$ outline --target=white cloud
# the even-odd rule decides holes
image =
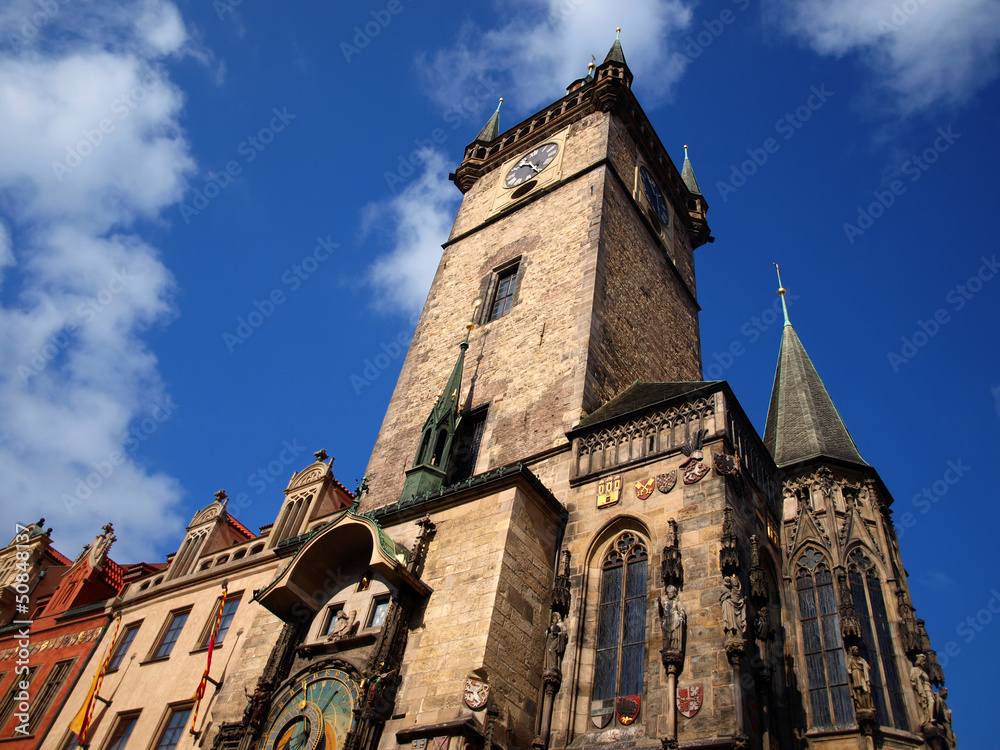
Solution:
[[[769,9],[774,19],[788,32],[801,38],[820,54],[838,56],[858,53],[872,70],[877,85],[890,91],[897,106],[906,114],[939,103],[961,103],[997,75],[997,51],[1000,46],[1000,5],[993,0],[819,0],[773,0]]]
[[[422,56],[417,63],[432,96],[444,107],[457,106],[478,84],[479,77],[504,81],[501,93],[517,111],[527,112],[564,95],[567,84],[586,75],[591,54],[600,65],[614,41],[616,27],[622,27],[622,46],[638,86],[650,101],[666,97],[683,72],[686,60],[679,52],[682,33],[691,24],[693,3],[680,0],[605,3],[598,0],[506,0],[502,5],[512,20],[494,29],[483,30],[467,24],[454,46]]]
[[[443,153],[433,150],[420,151],[423,173],[397,196],[385,202],[367,206],[363,220],[363,231],[368,232],[377,222],[391,228],[393,250],[376,259],[369,271],[369,281],[377,290],[376,303],[379,308],[418,314],[425,300],[442,253],[441,245],[449,235],[460,195],[448,178],[448,161]]]
[[[161,324],[173,315],[174,280],[157,253],[134,232],[135,221],[153,218],[182,196],[185,176],[195,168],[178,121],[184,98],[162,65],[167,56],[186,54],[187,35],[176,5],[165,0],[71,4],[11,0],[0,16],[0,121],[4,122],[4,138],[0,140],[0,266],[6,304],[0,307],[0,468],[5,480],[5,500],[0,517],[6,528],[45,516],[59,548],[70,555],[110,520],[119,534],[115,557],[124,561],[147,558],[184,528],[178,509],[182,493],[175,479],[145,470],[137,447],[161,428],[176,408],[160,383],[156,359],[141,336],[149,326]]]

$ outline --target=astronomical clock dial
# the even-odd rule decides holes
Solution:
[[[338,750],[344,746],[353,721],[353,710],[359,700],[359,689],[355,681],[340,669],[330,668],[309,674],[288,687],[272,709],[263,750]]]
[[[662,193],[651,174],[644,166],[640,166],[640,179],[647,199],[656,217],[663,226],[669,226],[669,213]]]
[[[509,188],[514,188],[532,179],[546,168],[555,158],[559,150],[559,145],[553,142],[549,142],[534,149],[514,165],[507,173],[504,184]]]

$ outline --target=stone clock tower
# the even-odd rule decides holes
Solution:
[[[693,251],[711,238],[705,216],[707,205],[688,166],[683,177],[657,136],[630,89],[632,77],[618,41],[602,64],[587,77],[570,84],[568,95],[500,135],[497,113],[470,146],[452,178],[464,196],[367,469],[373,488],[371,504],[397,501],[414,454],[400,446],[417,446],[428,414],[456,357],[457,347],[474,300],[479,299],[465,364],[468,387],[461,410],[467,424],[476,420],[478,453],[464,473],[476,473],[567,445],[566,432],[587,414],[637,380],[688,381],[701,379],[700,342]]]
[[[711,238],[704,199],[687,156],[678,170],[637,102],[621,45],[616,40],[605,60],[556,102],[501,133],[498,110],[470,145],[451,178],[464,196],[357,497],[336,483],[326,454],[294,476],[258,563],[275,575],[251,595],[257,611],[240,658],[241,678],[223,686],[203,740],[218,750],[419,750],[706,749],[952,750],[955,746],[941,670],[911,602],[890,513],[891,495],[858,451],[790,323],[786,324],[765,438],[761,439],[725,381],[702,381],[693,253]],[[207,569],[194,558],[170,583],[181,587]]]

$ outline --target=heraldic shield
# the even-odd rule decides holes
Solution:
[[[651,496],[654,486],[655,478],[650,478],[647,480],[635,482],[635,490],[637,498],[641,500],[644,500]]]
[[[591,720],[594,726],[599,729],[606,727],[614,715],[615,711],[613,698],[603,700],[594,700],[591,704]]]
[[[491,686],[487,683],[469,677],[466,681],[464,691],[464,700],[467,706],[475,711],[484,708],[487,704],[489,698]]]
[[[701,684],[679,687],[677,694],[677,707],[679,712],[686,718],[693,718],[701,708],[703,700],[703,688]]]
[[[625,696],[617,698],[615,706],[619,722],[625,726],[632,724],[639,716],[641,704],[641,695],[634,695],[632,696]]]
[[[656,489],[665,494],[670,492],[676,484],[677,476],[677,470],[671,470],[670,472],[656,476]]]

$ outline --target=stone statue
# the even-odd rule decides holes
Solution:
[[[851,646],[850,655],[847,666],[852,697],[856,711],[872,710],[874,706],[871,691],[870,667],[866,661],[860,654],[859,646]]]
[[[567,647],[568,637],[565,625],[559,612],[552,612],[551,623],[546,632],[545,644],[544,667],[544,672],[559,672],[563,655]]]
[[[686,611],[678,597],[678,591],[675,585],[668,585],[663,596],[658,601],[663,641],[663,649],[672,652],[679,652],[683,651],[686,626]]]
[[[724,631],[727,637],[737,639],[743,637],[746,631],[746,621],[745,602],[739,579],[735,576],[726,576],[723,580],[724,590],[720,598]]]
[[[353,610],[349,615],[342,609],[336,613],[335,620],[327,635],[327,641],[338,641],[350,635],[354,627],[357,613]]]
[[[948,689],[943,686],[937,694],[937,701],[940,714],[939,721],[943,726],[945,734],[945,738],[949,747],[953,749],[957,747],[957,742],[952,727],[952,712],[948,707],[946,701],[948,694]]]
[[[928,676],[924,668],[926,664],[926,656],[921,653],[917,654],[909,675],[912,688],[914,692],[919,713],[920,725],[932,723],[937,712],[937,695],[934,691]]]

